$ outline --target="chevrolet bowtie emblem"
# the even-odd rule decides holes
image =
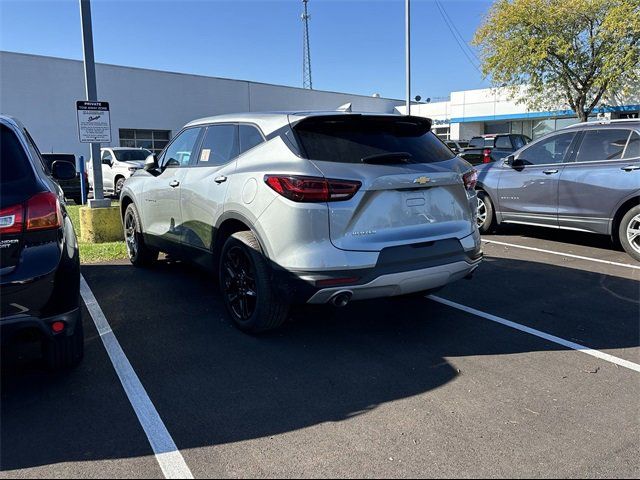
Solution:
[[[424,185],[430,182],[432,180],[428,177],[424,176],[417,178],[412,182],[416,184]]]

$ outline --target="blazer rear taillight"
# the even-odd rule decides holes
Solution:
[[[351,199],[361,187],[361,182],[357,181],[333,179],[328,179],[321,177],[315,177],[288,175],[265,175],[265,181],[268,186],[281,195],[295,202],[322,202],[343,201]]]

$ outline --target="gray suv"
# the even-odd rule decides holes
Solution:
[[[640,122],[636,119],[578,124],[549,134],[531,143],[499,162],[478,166],[478,226],[484,234],[500,223],[514,223],[581,231],[610,235],[636,260],[640,260]]]
[[[160,251],[191,260],[217,271],[226,308],[237,326],[244,331],[257,332],[279,327],[286,318],[289,306],[294,303],[346,305],[349,301],[428,292],[470,275],[482,260],[480,237],[476,222],[475,169],[455,155],[432,133],[430,119],[409,116],[303,112],[297,113],[246,114],[212,117],[191,122],[174,138],[157,159],[153,157],[124,184],[120,200],[129,259],[135,266],[153,263]]]

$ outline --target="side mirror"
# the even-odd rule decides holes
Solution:
[[[106,159],[102,159],[102,164],[107,165],[111,167],[113,163],[113,161],[111,159],[105,158]]]
[[[69,162],[65,161],[54,161],[51,167],[51,171],[52,177],[56,180],[70,180],[76,178],[76,170],[74,165]]]
[[[504,162],[506,165],[513,166],[515,160],[515,156],[513,154],[511,155],[510,155],[505,158],[505,162]]]
[[[517,159],[516,159],[511,163],[512,168],[517,168],[521,169],[525,167],[525,166],[529,164],[525,159],[519,158]]]
[[[157,160],[155,154],[150,154],[145,160],[144,166],[144,170],[147,171],[152,171],[157,169],[158,167]]]

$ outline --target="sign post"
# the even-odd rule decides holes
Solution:
[[[80,8],[83,43],[83,49],[86,95],[88,103],[104,103],[102,102],[97,102],[97,93],[95,69],[91,15],[90,0],[79,0]],[[100,144],[98,139],[91,142],[91,152],[94,198],[88,202],[90,208],[108,207],[111,203],[109,199],[104,199],[102,172],[102,167],[100,155]],[[79,121],[81,115],[78,113]],[[80,135],[82,139],[82,131]]]

